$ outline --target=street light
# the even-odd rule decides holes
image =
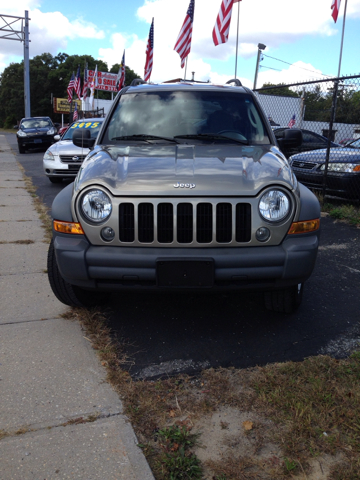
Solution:
[[[261,51],[265,50],[266,49],[266,45],[259,43],[258,46],[258,51],[256,67],[255,73],[254,84],[253,88],[255,91],[256,87],[257,79],[259,66],[261,55]]]

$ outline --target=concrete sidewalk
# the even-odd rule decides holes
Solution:
[[[26,191],[22,173],[4,135],[0,135],[0,480],[105,479],[145,480],[154,478],[136,439],[134,432],[123,412],[121,401],[109,384],[104,381],[105,373],[78,323],[59,318],[69,308],[59,302],[51,291],[45,271],[48,245],[44,240],[44,230],[32,202],[32,196]],[[85,423],[71,423],[81,416]]]

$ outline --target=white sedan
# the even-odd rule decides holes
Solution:
[[[65,133],[61,139],[59,135],[54,137],[58,141],[49,148],[45,153],[43,159],[43,163],[44,173],[52,183],[58,183],[65,179],[75,178],[84,159],[90,150],[87,148],[81,148],[74,145],[72,139],[74,131],[81,129],[88,129],[91,133],[91,138],[96,138],[102,125],[104,118],[91,118],[77,121],[72,124]]]

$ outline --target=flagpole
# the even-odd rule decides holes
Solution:
[[[188,57],[186,57],[185,64],[185,73],[184,80],[186,80],[186,75],[187,67],[187,63]]]
[[[342,34],[341,43],[339,60],[338,73],[338,79],[340,76],[341,67],[342,55],[343,45],[345,26],[346,15],[347,5],[347,0],[345,0],[345,5],[343,21]]]
[[[235,67],[235,80],[237,77],[237,64],[238,50],[238,46],[239,28],[239,18],[240,4],[240,0],[238,3],[238,9],[237,26],[237,33],[236,46],[236,50]]]

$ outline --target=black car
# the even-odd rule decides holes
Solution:
[[[45,116],[43,117],[35,117],[23,118],[20,123],[19,128],[16,134],[17,138],[19,153],[23,154],[28,148],[42,148],[47,149],[50,145],[54,143],[54,136],[58,132],[50,117]]]
[[[292,155],[299,153],[321,149],[327,148],[328,139],[321,135],[306,129],[301,129],[303,137],[304,138],[300,146],[283,149],[283,152],[286,156],[288,158]],[[284,138],[284,133],[289,127],[272,127],[274,133],[277,140]],[[331,142],[331,147],[339,147],[340,145],[334,142]]]
[[[328,168],[326,178],[326,194],[342,198],[360,200],[360,138],[343,147],[331,148],[329,154]],[[326,155],[327,149],[320,150],[305,152],[291,156],[289,162],[298,180],[309,188],[322,191],[324,178]]]

